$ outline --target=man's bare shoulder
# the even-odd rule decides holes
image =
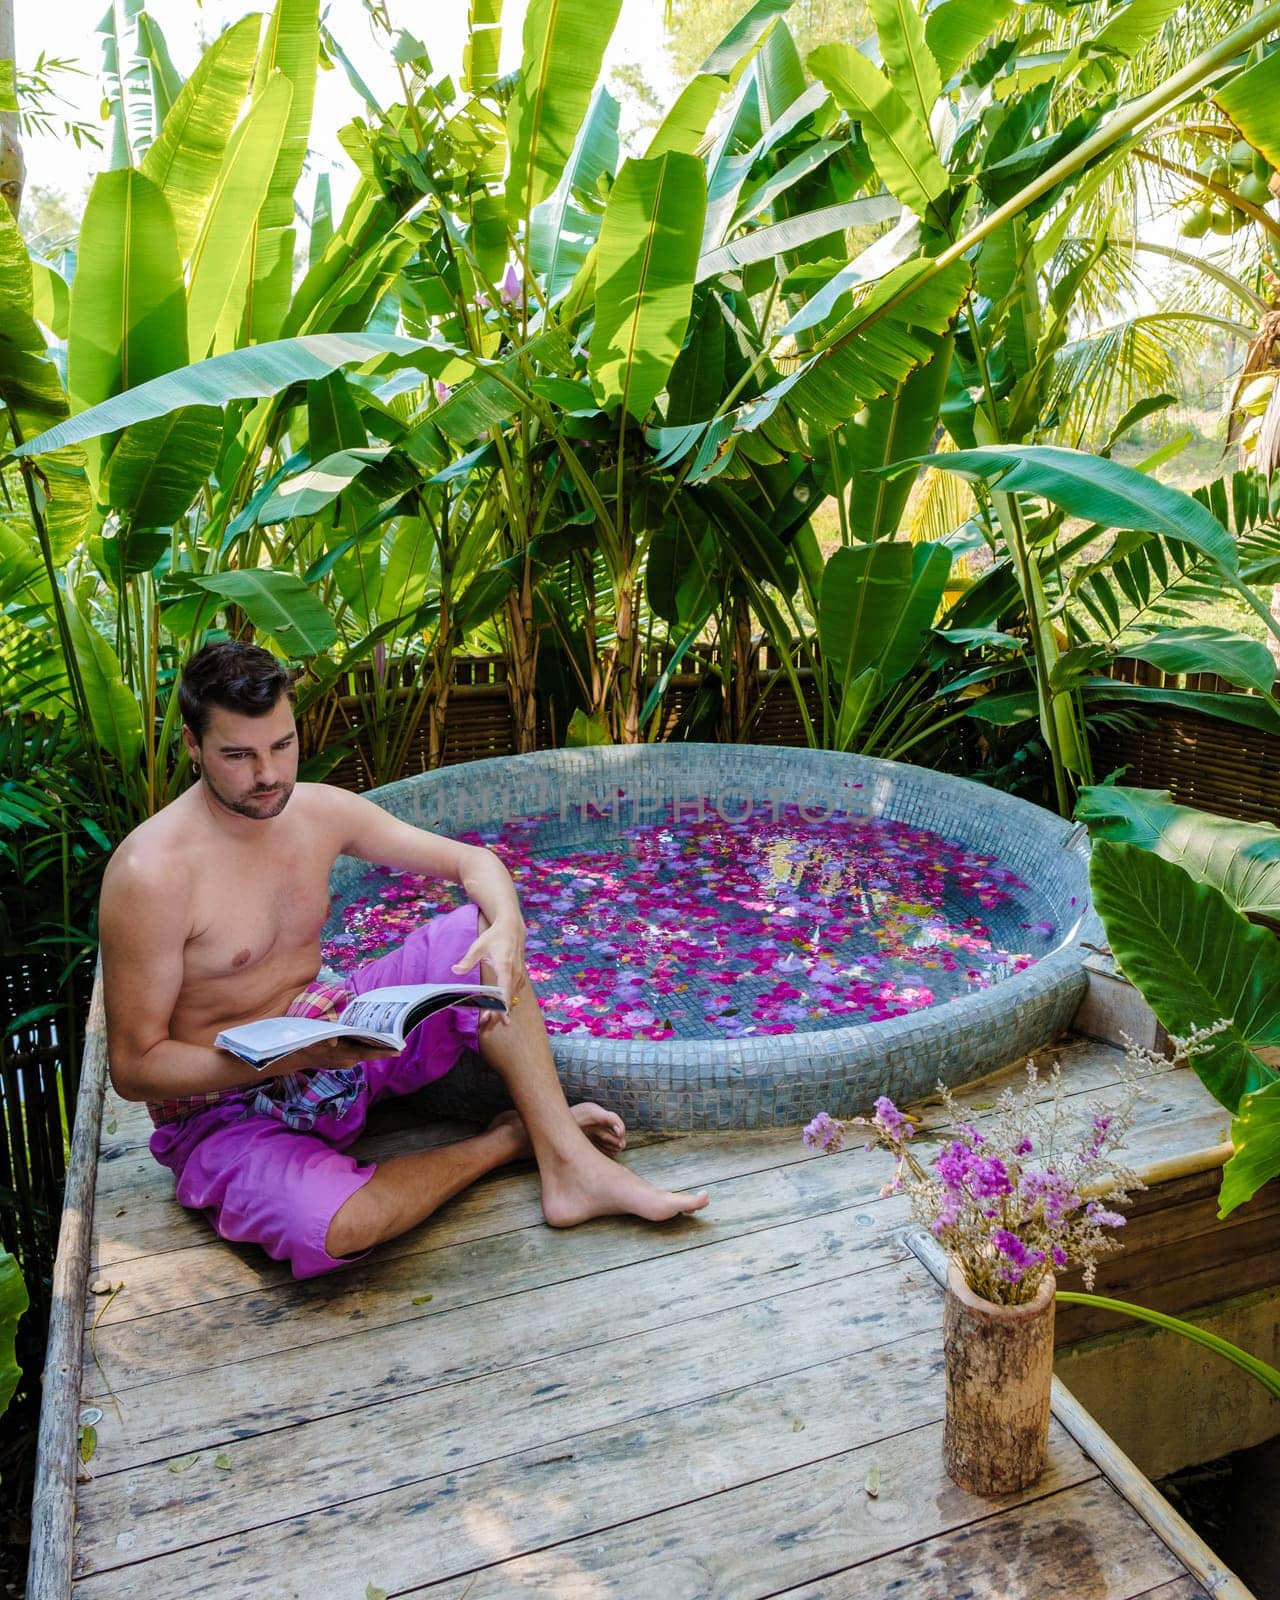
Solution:
[[[138,825],[113,852],[104,874],[102,889],[104,904],[120,898],[147,897],[159,891],[170,897],[188,881],[194,854],[189,821],[184,818],[184,796]]]

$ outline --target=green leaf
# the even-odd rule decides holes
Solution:
[[[1230,1028],[1207,1043],[1190,1063],[1212,1095],[1234,1113],[1244,1098],[1277,1078],[1255,1053],[1256,1048],[1280,1046],[1280,948],[1272,932],[1250,925],[1215,887],[1197,882],[1179,867],[1139,847],[1102,840],[1092,850],[1090,878],[1096,907],[1116,961],[1170,1033],[1181,1037],[1225,1018]]]
[[[251,569],[230,571],[192,578],[191,582],[204,590],[241,607],[257,629],[272,635],[293,659],[318,655],[337,640],[337,631],[327,610],[317,596],[294,574],[281,571]]]
[[[894,269],[862,296],[829,336],[828,342],[795,373],[769,389],[761,400],[743,408],[741,426],[755,428],[784,400],[809,421],[828,428],[843,425],[868,401],[897,388],[915,366],[929,360],[938,347],[936,337],[948,332],[971,281],[967,264],[959,260],[936,274],[926,261],[914,260]]]
[[[211,190],[200,230],[191,248],[188,299],[189,348],[199,358],[207,355],[221,327],[229,324],[227,342],[232,343],[244,311],[253,263],[250,247],[255,227],[266,206],[273,164],[282,147],[291,113],[292,87],[284,75],[276,75],[254,101],[248,114],[233,132]]]
[[[554,303],[568,290],[587,259],[599,232],[600,210],[583,204],[584,197],[595,196],[600,177],[614,175],[619,151],[618,125],[620,105],[603,85],[598,88],[575,139],[570,158],[553,194],[534,209],[530,224],[530,262],[541,279],[547,300]]]
[[[641,421],[666,383],[688,327],[706,196],[703,164],[694,156],[670,152],[650,160],[628,160],[612,190],[601,229],[597,260],[596,315],[589,362],[593,390],[602,406],[616,406]]]
[[[1238,686],[1269,694],[1276,675],[1276,666],[1265,644],[1227,629],[1205,625],[1198,627],[1157,629],[1141,640],[1127,642],[1117,649],[1120,655],[1145,661],[1165,671],[1181,673],[1213,673]]]
[[[934,434],[951,364],[954,339],[947,334],[937,341],[935,355],[916,369],[891,393],[870,401],[833,440],[843,476],[848,486],[848,527],[856,539],[869,542],[893,536],[907,507],[914,479],[906,473],[890,477],[875,470],[925,451]]]
[[[1236,725],[1275,734],[1280,733],[1280,717],[1272,701],[1234,693],[1214,693],[1125,684],[1104,677],[1088,680],[1085,689],[1089,700],[1095,702],[1116,702],[1162,710],[1181,709]]]
[[[34,256],[31,259],[33,297],[32,310],[35,317],[59,339],[65,340],[69,330],[70,291],[66,279],[47,262]]]
[[[1213,92],[1213,98],[1247,141],[1264,155],[1273,167],[1280,166],[1280,56],[1274,50],[1258,63],[1237,74],[1227,83]]]
[[[749,232],[700,256],[696,269],[696,280],[700,283],[712,277],[737,270],[743,266],[797,250],[830,234],[850,228],[871,225],[894,220],[901,214],[898,203],[890,196],[879,195],[806,211]]]
[[[607,745],[612,743],[606,712],[600,711],[589,715],[581,707],[574,711],[567,728],[565,741],[566,747],[575,748],[593,745]]]
[[[233,1459],[229,1453],[225,1451],[219,1451],[214,1459],[214,1465],[216,1469],[223,1471],[232,1471],[234,1467]]]
[[[119,660],[108,642],[82,614],[69,594],[64,602],[68,628],[86,695],[93,736],[101,747],[115,759],[127,775],[135,766],[142,752],[143,736],[139,701],[124,681]]]
[[[1280,1079],[1244,1097],[1230,1128],[1234,1154],[1223,1169],[1223,1180],[1219,1196],[1219,1217],[1224,1218],[1280,1173]]]
[[[165,120],[162,132],[148,150],[140,169],[164,194],[173,216],[180,257],[186,261],[199,231],[220,172],[228,140],[250,86],[262,22],[257,14],[244,17],[226,29],[204,52]]]
[[[80,1424],[78,1431],[78,1451],[81,1462],[87,1465],[96,1452],[98,1441],[96,1427],[92,1424]],[[0,1411],[3,1411],[3,1402],[0,1400]]]
[[[923,220],[935,202],[948,192],[951,179],[939,160],[926,122],[871,61],[851,44],[835,43],[819,47],[808,56],[810,67],[853,121],[859,124],[875,164],[876,171],[892,194]]]
[[[160,190],[136,168],[98,174],[90,194],[78,242],[78,266],[71,294],[68,347],[68,385],[74,405],[88,408],[124,390],[145,384],[187,362],[185,289],[172,216]]]
[[[1131,0],[1128,5],[1110,15],[1106,24],[1088,46],[1090,53],[1105,51],[1129,58],[1151,44],[1163,25],[1179,8],[1182,0]]]
[[[291,297],[294,244],[294,195],[303,171],[311,126],[319,59],[319,0],[277,0],[258,59],[253,86],[253,103],[258,104],[278,73],[291,84],[292,94],[283,139],[272,167],[267,196],[257,220],[250,229],[248,281],[250,286],[246,310],[246,330],[255,343],[277,339]]]
[[[925,36],[929,48],[936,60],[943,80],[948,80],[988,36],[997,30],[1015,6],[1016,0],[941,0],[940,4],[931,7],[925,26]]]
[[[171,1473],[178,1474],[184,1473],[194,1466],[199,1460],[199,1453],[191,1453],[171,1459],[168,1465],[168,1469]]]
[[[1138,846],[1172,862],[1196,880],[1213,885],[1239,912],[1280,922],[1280,829],[1264,824],[1239,821],[1174,803],[1167,792],[1105,784],[1084,786],[1075,810],[1075,819],[1087,823],[1092,837]]]
[[[162,417],[147,420],[125,430],[112,453],[104,479],[104,499],[125,522],[139,528],[169,528],[182,517],[217,464],[222,437],[222,415],[215,407],[186,407]]]
[[[387,456],[387,447],[336,452],[282,482],[258,512],[256,520],[259,525],[277,524],[294,518],[313,517],[340,496],[371,466],[381,463]]]
[[[1040,495],[1074,516],[1106,528],[1127,529],[1158,533],[1191,545],[1233,576],[1237,570],[1236,546],[1230,534],[1212,514],[1191,496],[1121,464],[1084,452],[1053,446],[996,446],[925,456],[918,463],[953,472],[971,481],[984,480],[1004,491]]]
[[[868,0],[886,73],[892,86],[927,128],[941,91],[939,67],[927,44],[924,28],[913,0]]]
[[[17,1325],[22,1314],[28,1308],[29,1300],[21,1269],[15,1256],[6,1251],[0,1251],[0,1415],[4,1412],[21,1377],[21,1369],[17,1361],[15,1345]]]
[[[838,548],[827,561],[821,585],[817,632],[822,652],[836,674],[847,684],[874,666],[887,689],[915,666],[926,644],[950,571],[951,553],[940,544],[883,542],[872,545]]]
[[[621,0],[530,0],[525,16],[522,63],[508,112],[509,167],[506,180],[507,211],[513,227],[529,218],[535,206],[551,192],[568,162],[602,65],[605,49],[617,23]]]
[[[294,384],[318,379],[339,368],[361,364],[377,356],[390,354],[410,356],[426,348],[422,341],[391,335],[325,334],[272,342],[214,357],[153,380],[75,416],[15,450],[16,455],[44,454],[70,444],[81,443],[190,405],[226,405],[229,401],[272,397]]]

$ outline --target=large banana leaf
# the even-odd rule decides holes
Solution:
[[[914,370],[892,393],[870,401],[834,439],[841,473],[848,483],[848,527],[856,538],[868,542],[892,537],[902,519],[914,480],[909,474],[890,476],[876,470],[926,450],[937,427],[938,416],[950,369],[954,339],[949,333],[938,340],[933,358]]]
[[[272,635],[294,659],[316,655],[329,648],[337,638],[337,631],[327,610],[317,596],[295,574],[273,570],[250,569],[227,571],[191,579],[197,587],[240,606],[258,629]]]
[[[227,143],[250,85],[261,27],[261,18],[257,14],[244,17],[228,28],[208,47],[166,118],[162,132],[149,149],[141,165],[143,173],[162,190],[172,212],[180,255],[185,261],[198,234],[221,169]]]
[[[818,636],[822,653],[841,682],[847,686],[874,667],[885,689],[901,679],[919,660],[943,595],[951,564],[951,553],[940,544],[883,542],[872,545],[838,548],[828,560],[823,574],[818,611]]]
[[[29,1300],[21,1268],[15,1256],[0,1249],[0,1416],[4,1413],[21,1376],[21,1369],[16,1359],[15,1340],[17,1325],[22,1313],[28,1309]]]
[[[949,191],[950,179],[938,157],[926,122],[871,61],[851,44],[833,43],[814,50],[808,59],[812,69],[851,119],[859,124],[875,164],[876,171],[892,194],[923,220],[928,215],[933,204]]]
[[[146,151],[155,132],[155,108],[152,96],[149,66],[140,48],[137,23],[145,0],[109,0],[107,9],[97,28],[101,46],[104,119],[108,125],[108,155],[110,170],[125,170]]]
[[[1017,0],[941,0],[940,4],[931,7],[925,24],[925,35],[928,46],[938,65],[942,79],[948,80],[985,39],[996,30],[1014,8]]]
[[[1248,923],[1215,887],[1194,880],[1179,867],[1139,847],[1104,841],[1095,844],[1091,859],[1091,883],[1096,907],[1117,963],[1171,1034],[1181,1037],[1223,1019],[1230,1025],[1199,1052],[1191,1063],[1209,1091],[1229,1110],[1236,1111],[1243,1097],[1276,1081],[1276,1074],[1262,1063],[1255,1050],[1280,1046],[1280,946],[1271,932]]]
[[[221,326],[228,321],[239,327],[253,263],[250,251],[253,228],[264,212],[270,178],[284,140],[292,103],[292,86],[287,78],[277,74],[254,101],[247,116],[233,132],[209,195],[204,217],[190,254],[188,302],[188,346],[198,359],[207,355]]]
[[[701,255],[697,263],[696,278],[699,283],[723,273],[735,271],[745,265],[796,250],[818,239],[851,227],[871,225],[894,220],[900,215],[900,205],[890,196],[879,194],[805,212],[759,228]]]
[[[1235,575],[1238,565],[1234,539],[1212,513],[1191,496],[1117,462],[1080,451],[1053,446],[995,446],[924,456],[916,464],[931,465],[972,480],[986,480],[1005,492],[1022,492],[1042,496],[1071,515],[1105,527],[1158,533],[1196,547],[1226,573]]]
[[[670,151],[654,159],[626,162],[610,195],[598,243],[595,323],[588,369],[596,398],[605,407],[617,406],[640,421],[665,384],[682,346],[689,319],[706,196],[703,165],[695,156]]]
[[[342,367],[360,364],[382,355],[414,356],[425,348],[423,341],[385,334],[324,334],[273,342],[214,357],[147,382],[77,415],[22,445],[15,455],[44,454],[70,444],[92,440],[188,405],[224,405],[233,400],[270,398],[295,383],[314,381]]]
[[[1219,1199],[1219,1217],[1223,1218],[1251,1197],[1269,1181],[1280,1174],[1280,1079],[1244,1097],[1230,1128],[1234,1154],[1224,1167]]]
[[[617,165],[619,146],[618,130],[619,102],[603,85],[598,88],[575,139],[570,158],[553,194],[534,209],[530,221],[530,261],[542,280],[544,297],[552,304],[568,289],[583,265],[598,235],[600,209],[588,210],[581,197],[595,196],[601,176],[612,178]]]
[[[294,245],[294,194],[303,170],[311,125],[319,58],[319,0],[277,0],[254,72],[253,99],[257,104],[278,72],[288,80],[293,91],[283,138],[272,168],[267,197],[256,220],[250,227],[246,332],[256,343],[278,338],[291,295]]]
[[[470,0],[468,19],[468,37],[464,52],[463,84],[471,94],[483,93],[495,83],[499,74],[502,0]]]
[[[68,385],[74,405],[89,408],[121,391],[145,384],[185,363],[187,352],[185,289],[172,215],[161,191],[137,169],[100,173],[91,191],[79,237],[77,270],[71,294],[68,347]]]
[[[1216,887],[1239,912],[1280,922],[1280,829],[1264,824],[1244,822],[1173,803],[1167,792],[1115,785],[1084,786],[1074,816],[1088,825],[1092,837],[1137,846],[1176,864],[1193,878]]]
[[[215,407],[191,406],[138,423],[124,431],[111,455],[103,481],[104,501],[117,511],[123,523],[137,529],[170,527],[182,517],[217,464],[223,429],[222,413]]]
[[[67,595],[64,606],[68,628],[87,703],[93,735],[99,745],[117,761],[126,775],[135,767],[142,752],[143,735],[139,702],[124,680],[119,660],[108,642],[82,614],[72,596]]]
[[[1140,640],[1126,642],[1119,647],[1119,654],[1145,661],[1163,670],[1178,673],[1213,673],[1238,686],[1269,694],[1276,675],[1276,666],[1265,644],[1227,629],[1206,625],[1197,627],[1156,629]]]
[[[809,421],[828,428],[844,425],[866,402],[897,388],[914,367],[930,359],[937,347],[925,335],[939,336],[949,331],[970,283],[968,264],[958,261],[935,274],[927,261],[910,261],[886,274],[839,324],[828,344],[795,373],[775,385],[743,414],[743,427],[757,428],[784,399]]]
[[[927,129],[942,88],[939,67],[927,44],[924,28],[914,0],[868,0],[884,65],[890,84],[908,105]]]
[[[164,123],[178,98],[184,83],[172,60],[164,34],[155,19],[143,10],[137,17],[138,41],[138,52],[148,67],[151,98],[154,114],[152,135],[154,140],[162,134]]]
[[[506,180],[506,207],[513,227],[530,216],[534,207],[552,191],[568,161],[600,72],[605,49],[617,23],[621,0],[530,0],[525,17],[522,64],[508,113],[509,167]]]
[[[0,400],[25,436],[41,432],[65,417],[70,406],[56,366],[47,349],[43,334],[33,318],[33,281],[31,265],[21,236],[8,207],[0,204]],[[82,449],[68,447],[48,457],[41,467],[46,481],[45,518],[54,559],[60,563],[76,545],[93,512]],[[6,431],[0,414],[0,438]]]

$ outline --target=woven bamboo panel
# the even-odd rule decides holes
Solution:
[[[1121,781],[1126,785],[1168,790],[1175,801],[1235,818],[1280,824],[1280,736],[1224,722],[1175,707],[1154,705],[1143,709],[1129,728],[1095,728],[1093,741],[1094,769],[1100,778],[1119,768],[1125,768]],[[1210,675],[1179,677],[1133,661],[1116,662],[1112,675],[1119,680],[1169,688],[1230,692],[1231,686]]]

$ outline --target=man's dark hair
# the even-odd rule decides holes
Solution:
[[[221,641],[204,645],[184,667],[178,690],[179,704],[183,720],[198,742],[203,738],[213,706],[251,716],[263,716],[273,709],[283,694],[292,695],[291,677],[282,663],[262,647],[238,641]]]

